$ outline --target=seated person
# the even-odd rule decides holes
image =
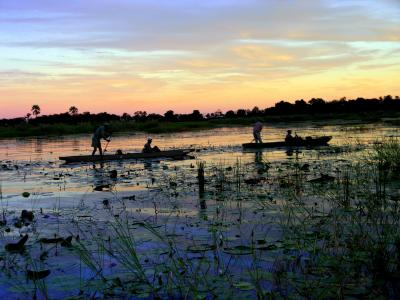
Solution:
[[[292,132],[291,130],[287,130],[287,134],[285,138],[285,142],[289,143],[294,141],[295,138],[292,136]]]
[[[294,139],[296,141],[301,141],[304,139],[302,137],[297,135],[296,133]]]
[[[160,150],[157,146],[151,147],[152,140],[153,139],[149,137],[147,140],[147,142],[144,146],[143,150],[142,151],[143,153],[147,153],[160,152]]]

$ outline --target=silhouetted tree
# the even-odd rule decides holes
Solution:
[[[199,110],[193,110],[192,114],[190,115],[190,119],[193,121],[198,121],[203,119],[203,115],[201,114]]]
[[[302,99],[300,100],[296,100],[295,103],[295,108],[298,110],[304,111],[307,107],[307,103]]]
[[[383,100],[386,101],[392,101],[393,99],[394,98],[390,95],[386,95]]]
[[[254,106],[252,110],[248,113],[247,114],[251,116],[259,116],[261,112],[260,113],[260,109],[256,106]]]
[[[216,118],[220,118],[224,116],[224,115],[220,109],[218,109],[218,110],[214,112],[214,117]]]
[[[234,111],[233,110],[229,110],[225,113],[225,117],[228,118],[234,118],[236,116]]]
[[[319,98],[312,98],[308,103],[313,106],[321,106],[325,104],[325,101],[323,99]]]
[[[74,116],[78,114],[78,108],[74,106],[71,106],[69,109],[69,113]]]
[[[31,109],[32,113],[36,118],[40,113],[41,112],[40,109],[39,105],[35,104],[36,105],[33,105]]]
[[[282,100],[275,104],[276,112],[279,114],[288,114],[293,112],[294,110],[294,105],[288,102]]]
[[[177,116],[173,113],[175,112],[171,110],[168,110],[168,111],[164,113],[164,117],[166,121],[175,121],[177,120]]]
[[[246,110],[242,109],[238,109],[236,113],[237,116],[240,117],[245,117],[246,115]]]
[[[312,113],[316,113],[318,114],[322,113],[326,111],[326,103],[323,99],[319,98],[313,98],[307,102],[311,105],[311,111]]]
[[[163,120],[164,117],[163,116],[159,114],[152,113],[147,115],[147,120],[159,120],[157,121]]]
[[[127,121],[131,119],[131,116],[127,113],[125,111],[121,117],[122,120]]]
[[[134,115],[133,118],[138,121],[145,121],[147,116],[147,112],[145,111],[136,111],[135,113],[134,111]]]

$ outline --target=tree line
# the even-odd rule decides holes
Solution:
[[[122,115],[110,114],[105,112],[95,114],[88,112],[79,113],[78,107],[71,106],[67,112],[49,115],[41,115],[40,107],[36,104],[32,106],[31,111],[23,117],[10,119],[0,119],[0,126],[13,126],[28,123],[33,125],[65,123],[66,124],[73,124],[87,122],[98,123],[114,121],[133,121],[142,122],[154,120],[159,121],[174,122],[197,121],[226,118],[226,119],[233,118],[259,117],[295,115],[320,115],[330,113],[355,113],[385,111],[400,111],[400,97],[388,95],[383,97],[368,99],[363,98],[351,99],[349,100],[344,97],[339,100],[327,101],[321,98],[313,98],[308,101],[301,99],[291,103],[283,100],[276,103],[273,107],[262,109],[256,106],[251,109],[247,109],[229,110],[224,113],[219,110],[213,113],[202,114],[198,109],[189,114],[177,114],[172,110],[168,110],[164,114],[148,113],[145,111],[137,111],[132,114],[124,113]]]

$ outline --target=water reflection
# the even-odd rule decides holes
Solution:
[[[45,192],[58,192],[61,186],[67,191],[87,191],[88,186],[112,184],[118,181],[110,181],[108,171],[115,169],[120,174],[134,170],[141,169],[135,180],[135,187],[142,188],[155,176],[169,172],[165,160],[125,161],[106,162],[90,164],[61,165],[58,156],[64,156],[90,153],[90,135],[80,135],[48,138],[8,139],[0,143],[0,159],[3,166],[0,172],[0,177],[3,195],[20,194],[22,190],[34,191],[39,189]],[[199,150],[192,153],[196,159],[205,161],[209,164],[233,166],[239,159],[243,165],[252,161],[258,168],[264,168],[267,162],[283,160],[294,155],[300,156],[295,149],[285,152],[285,149],[266,149],[262,151],[242,151],[241,143],[248,141],[252,131],[248,128],[222,128],[206,131],[152,135],[161,149],[180,148],[195,148]],[[394,135],[397,131],[397,127],[391,127],[380,125],[376,125],[367,130],[360,131],[344,130],[342,126],[309,127],[301,127],[301,135],[333,135],[331,146],[337,146],[346,145],[350,142],[368,144],[378,137]],[[110,153],[114,153],[116,149],[121,149],[125,152],[134,152],[141,151],[145,134],[121,134],[115,136],[109,146]],[[277,141],[281,139],[286,129],[285,127],[270,127],[268,131],[268,141]],[[118,189],[132,189],[132,184],[128,182],[133,178],[129,174],[118,183]],[[311,155],[322,151],[312,150],[303,149],[302,155]],[[71,176],[55,179],[59,173],[71,173]],[[194,164],[194,160],[190,162],[174,161],[172,165],[183,164]],[[207,210],[207,203],[200,203],[200,210]]]
[[[255,160],[256,165],[262,163],[262,151],[256,151],[255,153],[255,157],[254,162]]]
[[[288,148],[285,153],[287,153],[285,154],[289,157],[293,156],[294,151],[293,148]]]
[[[4,139],[0,146],[0,160],[10,159],[28,161],[32,159],[43,160],[58,160],[58,156],[64,156],[90,153],[90,134],[45,138],[13,139]],[[218,150],[223,149],[241,151],[241,144],[247,142],[251,136],[251,128],[243,127],[236,128],[222,128],[204,131],[167,134],[154,134],[152,139],[157,140],[157,144],[162,150],[174,148],[194,148],[204,150]],[[375,136],[391,135],[395,135],[397,130],[395,127],[390,128],[383,125],[376,125],[368,131],[354,131],[343,129],[342,126],[333,126],[317,127],[311,126],[305,127],[304,126],[296,130],[305,136],[329,135],[333,136],[331,145],[340,145],[346,142],[351,138],[356,139],[362,143],[372,140]],[[143,142],[146,138],[146,134],[131,134],[116,134],[108,147],[109,153],[115,153],[116,149],[120,149],[124,152],[140,152],[143,146]],[[267,141],[281,141],[287,128],[277,126],[264,129],[269,133],[263,138]],[[36,154],[32,158],[32,152]]]
[[[42,153],[43,151],[43,140],[39,138],[35,141],[34,145],[35,149],[34,152],[37,153]]]
[[[72,141],[72,151],[78,151],[80,150],[80,146],[81,140],[80,140],[76,138],[75,137]]]

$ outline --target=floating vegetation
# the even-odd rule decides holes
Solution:
[[[362,146],[370,148],[347,148],[343,151],[325,149],[303,149],[287,156],[284,149],[275,152],[243,153],[236,146],[196,152],[196,160],[108,163],[101,165],[81,165],[61,169],[46,162],[3,162],[8,167],[1,170],[2,180],[8,177],[15,181],[15,191],[4,193],[5,183],[1,185],[0,196],[3,219],[0,228],[2,247],[0,254],[2,295],[18,298],[85,298],[220,299],[269,299],[400,298],[398,282],[400,275],[400,202],[397,155],[400,148],[396,139],[383,139],[379,144]],[[35,189],[28,185],[30,180],[40,182],[41,186]],[[21,194],[25,190],[31,191],[27,197]]]
[[[28,235],[26,233],[18,242],[14,243],[9,243],[5,245],[5,249],[10,252],[22,252],[25,248],[25,243],[26,243],[28,239]]]

